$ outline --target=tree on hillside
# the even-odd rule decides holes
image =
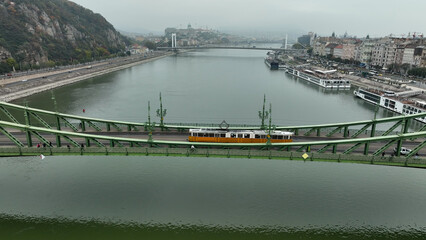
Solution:
[[[145,41],[143,41],[143,46],[144,46],[151,50],[156,50],[157,46],[155,45],[157,44],[151,41],[147,40]]]

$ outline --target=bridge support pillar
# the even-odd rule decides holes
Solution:
[[[344,135],[343,133],[344,138],[350,137],[348,136],[350,135],[349,132],[348,126],[345,126],[344,129]]]
[[[33,146],[32,141],[31,132],[30,130],[26,130],[26,134],[27,144],[28,147],[32,147]],[[24,113],[25,121],[27,126],[30,126],[30,115],[28,111],[26,109]]]
[[[371,130],[370,137],[374,137],[375,136],[376,124],[377,123],[373,123],[372,126]],[[365,143],[364,151],[364,155],[368,155],[370,142],[366,142],[368,143]]]
[[[84,133],[86,131],[85,122],[83,121],[81,121],[80,125],[81,127],[81,129]]]
[[[334,154],[338,153],[337,152],[337,145],[335,145],[337,144],[333,145],[332,152]]]
[[[61,131],[61,127],[60,118],[59,116],[56,116],[56,120],[57,128],[58,131]],[[62,146],[61,144],[61,140],[60,135],[56,135],[56,145],[57,147],[61,147]]]
[[[318,128],[317,131],[317,137],[320,137],[320,133],[321,135],[320,130],[322,129]]]
[[[395,155],[399,157],[401,153],[402,143],[403,145],[403,140],[401,139],[399,139],[397,143],[396,151]]]
[[[88,138],[85,139],[86,145],[88,147],[92,146],[91,145],[90,139]]]

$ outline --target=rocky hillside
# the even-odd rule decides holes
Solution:
[[[66,64],[72,62],[83,62],[117,53],[123,51],[125,47],[125,39],[100,14],[96,14],[89,10],[70,1],[64,0],[16,0],[12,1],[8,0],[0,0],[0,72],[8,72],[12,69],[27,68],[31,68],[41,66],[49,66],[57,64]]]

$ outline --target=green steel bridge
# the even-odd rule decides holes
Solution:
[[[36,154],[40,152],[57,153],[75,152],[80,154],[89,153],[141,153],[184,154],[189,155],[194,153],[190,146],[196,146],[196,154],[206,155],[242,156],[253,157],[260,156],[272,158],[276,157],[299,158],[305,153],[312,160],[313,156],[334,159],[363,160],[371,162],[383,158],[383,153],[397,152],[392,158],[401,160],[406,164],[418,160],[417,153],[423,155],[422,150],[426,144],[426,125],[414,132],[408,132],[410,124],[414,119],[426,117],[426,113],[398,116],[380,119],[341,123],[298,126],[273,126],[272,129],[290,131],[295,132],[295,140],[290,143],[254,143],[250,144],[236,143],[212,143],[190,142],[186,141],[188,130],[192,128],[220,128],[220,125],[196,124],[171,124],[146,122],[142,123],[109,120],[79,116],[43,110],[4,102],[0,102],[0,132],[4,135],[0,141],[3,146],[0,150],[0,155],[9,155]],[[227,129],[265,129],[264,126],[231,125]],[[405,156],[400,156],[400,149],[408,144],[413,150]],[[384,132],[376,130],[378,125],[388,127]],[[40,142],[43,146],[40,150],[35,142]],[[165,135],[169,136],[169,140],[159,139]],[[419,165],[426,166],[426,162]]]

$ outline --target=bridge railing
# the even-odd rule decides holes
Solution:
[[[336,154],[314,153],[309,153],[307,157],[303,158],[303,153],[297,152],[274,151],[268,150],[249,150],[227,149],[196,149],[194,150],[182,148],[93,148],[68,148],[64,147],[60,148],[36,148],[0,147],[0,156],[37,156],[42,154],[46,156],[57,155],[126,155],[164,156],[187,157],[198,157],[247,158],[254,158],[280,160],[314,161],[345,162],[386,165],[417,167],[426,167],[426,158],[417,157],[408,159],[403,157],[389,156],[370,156],[354,155]]]

